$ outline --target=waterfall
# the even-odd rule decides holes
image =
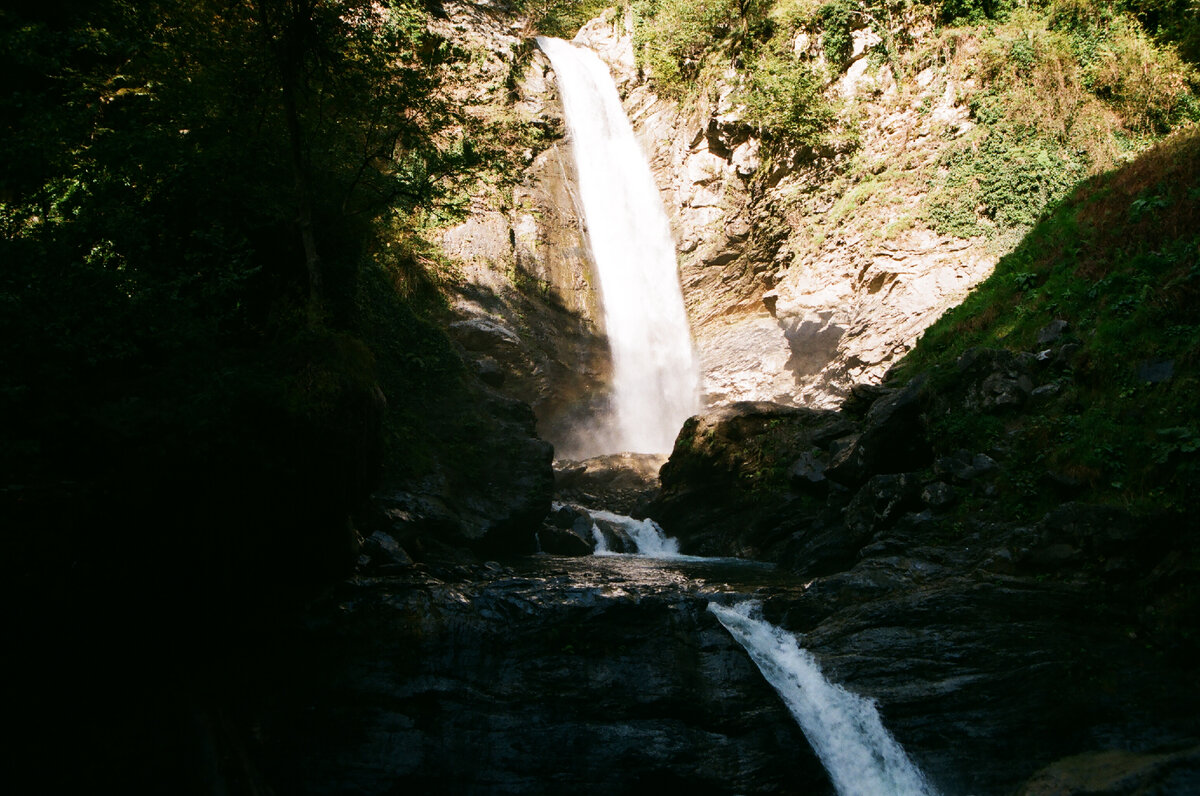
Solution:
[[[591,528],[594,544],[593,555],[609,555],[613,553],[608,546],[606,538],[600,529],[597,523],[593,522]]]
[[[826,680],[811,653],[799,647],[793,636],[755,616],[759,604],[749,601],[730,607],[710,603],[708,608],[749,654],[766,678],[781,696],[824,766],[840,796],[933,796],[935,792],[898,743],[884,727],[874,703]]]
[[[679,284],[674,245],[658,189],[621,104],[612,76],[596,54],[558,39],[539,37],[537,43],[550,59],[556,73],[577,168],[581,201],[604,309],[605,325],[613,360],[612,426],[615,433],[609,451],[670,452],[681,424],[698,409],[699,373]]]
[[[637,549],[637,555],[658,558],[676,558],[680,557],[678,540],[666,536],[660,525],[648,518],[639,520],[628,516],[601,510],[588,510],[593,520],[593,536],[596,541],[595,554],[611,554],[610,550],[604,536],[595,521],[600,520],[620,528]]]

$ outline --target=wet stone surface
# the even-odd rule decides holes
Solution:
[[[261,707],[264,769],[288,793],[393,793],[402,791],[472,793],[615,793],[670,786],[703,793],[829,793],[827,778],[789,714],[743,651],[706,610],[709,595],[766,594],[780,588],[773,566],[751,563],[685,561],[663,564],[624,555],[576,559],[542,556],[513,562],[431,569],[420,566],[403,576],[348,581],[291,631],[283,647],[296,662],[289,686],[276,702],[268,693]]]
[[[1000,555],[985,545],[929,546],[895,536],[865,547],[859,561],[842,571],[804,581],[785,568],[734,559],[532,556],[500,564],[416,565],[396,575],[348,580],[280,635],[280,663],[258,706],[261,767],[287,793],[621,793],[668,787],[703,793],[831,793],[828,778],[784,705],[742,649],[706,609],[709,602],[761,601],[764,618],[796,634],[831,680],[876,701],[885,725],[942,794],[1009,794],[1075,756],[1122,749],[1135,759],[1169,760],[1197,742],[1197,699],[1177,665],[1137,645],[1102,611],[1091,584],[993,572]],[[1146,769],[1135,782],[1197,782],[1191,759]]]

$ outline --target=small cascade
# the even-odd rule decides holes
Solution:
[[[708,608],[731,634],[747,651],[765,677],[781,696],[824,766],[840,796],[935,796],[935,791],[883,724],[873,702],[825,679],[813,655],[799,646],[793,636],[755,616],[759,606],[752,600],[731,607],[710,603]]]
[[[597,524],[593,521],[591,529],[594,541],[593,555],[609,555],[614,554],[608,546],[606,537]]]
[[[607,334],[613,359],[612,439],[597,438],[598,453],[624,451],[646,453],[670,453],[680,426],[699,409],[699,372],[678,278],[675,248],[659,191],[623,108],[609,70],[595,53],[553,38],[538,37],[537,42],[552,62],[558,81],[579,178],[580,196],[598,278]]]
[[[634,555],[652,558],[689,558],[680,554],[678,540],[668,537],[660,526],[651,519],[639,519],[603,510],[587,509],[577,506],[572,508],[592,520],[590,529],[593,542],[593,554],[598,555]],[[565,504],[556,503],[552,506],[557,510],[562,508]]]
[[[597,554],[612,553],[603,535],[595,521],[602,521],[618,528],[636,545],[637,555],[659,558],[680,557],[678,540],[666,536],[662,528],[651,519],[638,519],[602,510],[592,510],[588,512],[593,518],[593,533],[597,540],[597,545],[594,552]]]

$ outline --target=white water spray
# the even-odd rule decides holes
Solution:
[[[811,653],[799,647],[793,636],[755,616],[758,605],[751,601],[728,607],[711,602],[708,608],[749,654],[766,678],[781,696],[824,766],[840,796],[935,796],[935,792],[898,743],[884,727],[874,703],[826,680]]]
[[[660,525],[648,518],[639,520],[628,516],[601,510],[590,510],[589,514],[596,520],[603,520],[621,527],[633,542],[637,549],[637,555],[656,558],[676,558],[680,557],[678,540],[666,536]],[[600,555],[612,553],[599,529],[593,522],[593,535],[596,542],[594,553]]]
[[[615,437],[612,450],[651,453],[669,453],[681,424],[698,409],[699,373],[677,275],[675,248],[658,189],[623,108],[608,69],[594,53],[558,39],[539,37],[536,41],[552,62],[557,78],[578,172],[581,201],[599,279],[607,332],[613,359],[613,399]]]

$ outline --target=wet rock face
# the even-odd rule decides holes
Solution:
[[[848,486],[860,483],[872,474],[903,473],[919,469],[932,461],[932,450],[926,437],[921,415],[922,410],[921,401],[923,382],[915,381],[904,389],[881,397],[872,404],[858,432],[845,439],[834,454],[827,472],[828,477]]]
[[[690,420],[662,474],[663,494],[650,513],[691,552],[759,550],[808,583],[802,594],[764,600],[765,617],[800,634],[834,681],[877,700],[886,723],[943,793],[1176,793],[1200,789],[1193,751],[1200,740],[1200,701],[1190,643],[1178,628],[1196,613],[1180,584],[1194,575],[1197,545],[1194,531],[1122,508],[1069,501],[1025,520],[997,496],[1017,466],[1002,444],[986,452],[957,448],[953,439],[934,439],[930,417],[988,416],[1019,425],[1037,410],[1036,390],[1068,380],[1063,353],[1075,344],[1058,328],[1042,353],[973,349],[936,379],[911,381],[904,390],[884,386],[857,390],[842,413],[829,413],[816,432],[817,417],[786,408],[748,406]],[[753,475],[785,466],[787,477],[761,483]]]
[[[486,555],[532,553],[536,546],[534,534],[549,510],[554,484],[552,445],[537,436],[533,414],[529,406],[480,385],[476,389],[477,403],[473,410],[485,433],[474,441],[472,471],[484,475],[475,478],[446,465],[422,480],[375,493],[371,509],[363,518],[363,530],[369,533],[379,531],[396,540],[406,552],[420,559],[427,546],[455,545]]]
[[[514,183],[503,192],[480,185],[467,219],[442,231],[441,252],[456,265],[448,286],[455,318],[451,330],[464,348],[468,361],[498,389],[533,406],[540,433],[564,455],[580,455],[587,443],[573,432],[606,411],[605,397],[611,368],[593,265],[578,199],[577,176],[553,72],[540,50],[522,57],[517,54],[529,45],[522,24],[504,7],[449,0],[443,4],[442,34],[474,54],[468,69],[447,77],[446,89],[467,114],[476,115],[487,124],[507,124],[520,141],[520,130],[530,132],[526,150],[510,153],[523,163],[520,173],[502,175]]]
[[[1008,794],[1031,777],[1045,784],[1045,775],[1033,776],[1039,767],[1088,751],[1121,749],[1145,754],[1163,753],[1196,744],[1195,689],[1187,685],[1188,674],[1130,640],[1114,615],[1097,608],[1097,592],[1088,586],[1049,582],[1032,576],[960,575],[982,557],[977,538],[958,551],[909,543],[903,552],[889,552],[880,545],[849,570],[816,580],[800,600],[774,602],[777,619],[799,633],[825,666],[830,677],[879,702],[886,723],[944,793]],[[1078,779],[1060,790],[1027,789],[1026,793],[1169,793],[1190,791],[1128,787],[1092,790]],[[1182,773],[1163,769],[1153,776],[1161,781]],[[1187,781],[1196,786],[1195,768]],[[903,537],[888,534],[893,544]]]
[[[600,509],[631,516],[641,516],[648,501],[657,494],[659,487],[659,470],[668,457],[658,454],[619,453],[595,457],[581,461],[560,460],[555,463],[555,492],[558,499],[573,502],[594,509]]]
[[[324,603],[286,645],[296,662],[283,678],[289,690],[307,695],[301,705],[285,695],[267,693],[261,707],[262,765],[280,793],[631,793],[665,789],[705,793],[831,793],[824,774],[790,716],[742,650],[704,609],[706,601],[671,592],[613,593],[602,577],[591,585],[566,588],[552,565],[531,577],[493,566],[349,583]]]
[[[827,500],[837,500],[845,489],[831,486],[823,476],[816,481],[794,474],[808,466],[811,475],[829,459],[832,444],[857,428],[834,412],[795,408],[762,402],[741,402],[689,419],[681,431],[670,459],[660,472],[661,492],[647,507],[647,513],[664,527],[668,535],[679,538],[684,553],[779,560],[792,535],[809,529]],[[781,487],[800,478],[801,483],[793,492]]]

